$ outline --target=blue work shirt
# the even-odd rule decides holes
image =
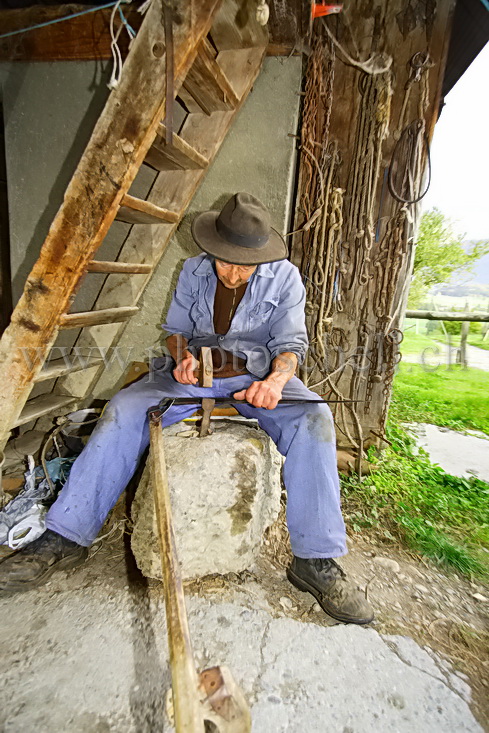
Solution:
[[[287,260],[259,265],[249,280],[247,289],[235,313],[228,331],[225,335],[217,335],[214,330],[213,314],[217,277],[212,256],[204,254],[185,260],[163,328],[171,334],[181,334],[188,340],[189,346],[194,353],[202,346],[219,347],[246,360],[246,369],[261,379],[270,371],[271,361],[278,355],[285,352],[291,352],[297,355],[299,363],[303,362],[308,345],[305,323],[305,291],[298,269]]]

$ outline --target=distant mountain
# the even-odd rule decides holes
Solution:
[[[470,284],[475,283],[485,285],[489,285],[489,254],[487,254],[478,261],[475,265],[473,269],[473,274],[470,278]]]

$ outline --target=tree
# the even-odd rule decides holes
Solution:
[[[464,245],[460,238],[454,231],[451,223],[438,208],[433,208],[422,215],[420,224],[413,271],[413,277],[409,292],[408,307],[415,308],[435,285],[446,283],[454,278],[469,274],[475,263],[483,256],[489,252],[489,241],[472,242]]]

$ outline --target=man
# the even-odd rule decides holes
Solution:
[[[236,408],[243,416],[256,418],[285,457],[283,476],[287,491],[287,520],[294,557],[286,575],[297,588],[312,593],[326,612],[342,621],[364,624],[372,620],[373,614],[362,594],[348,587],[345,575],[334,559],[346,553],[345,530],[341,514],[333,420],[327,404],[279,405],[280,399],[317,399],[294,374],[298,363],[304,359],[307,346],[304,313],[305,292],[297,268],[287,261],[284,240],[271,228],[269,214],[261,202],[247,193],[236,193],[220,211],[207,211],[194,218],[192,235],[204,254],[185,261],[167,316],[167,345],[173,360],[171,370],[157,371],[152,380],[141,380],[120,391],[110,402],[85,449],[73,465],[68,481],[46,516],[46,533],[0,565],[0,587],[9,592],[27,589],[44,582],[55,569],[72,567],[83,562],[108,514],[129,481],[149,443],[147,411],[164,397],[220,396],[246,400]],[[196,387],[197,350],[203,345],[212,347],[215,372],[212,389]],[[194,413],[196,405],[174,405],[164,415],[163,428]]]

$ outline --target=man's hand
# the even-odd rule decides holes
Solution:
[[[252,383],[248,389],[244,389],[238,392],[233,395],[234,399],[240,400],[244,399],[252,405],[256,407],[264,408],[270,410],[275,408],[282,396],[282,386],[278,384],[268,381],[257,381]]]
[[[194,371],[199,369],[199,363],[190,352],[186,352],[173,371],[173,375],[177,382],[184,384],[197,384],[198,380],[194,373]]]

